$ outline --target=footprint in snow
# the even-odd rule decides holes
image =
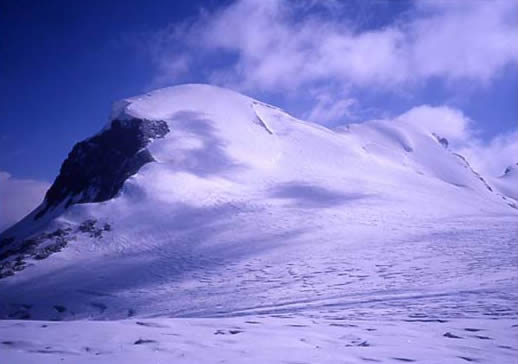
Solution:
[[[397,357],[393,357],[392,359],[403,362],[414,362],[417,360],[407,358]]]
[[[141,326],[157,328],[168,328],[169,326],[156,323],[152,322],[148,322],[136,321],[136,324]]]
[[[446,332],[443,336],[448,338],[461,339],[462,339],[462,337],[455,335],[449,332]]]
[[[214,335],[226,335],[228,333],[232,335],[235,335],[243,332],[243,330],[239,330],[236,329],[232,330],[227,330],[229,331],[222,330],[218,330],[214,332]]]
[[[49,354],[76,354],[76,353],[60,350],[55,350],[48,347],[49,348],[35,350],[31,350],[29,351],[30,353]]]
[[[140,339],[140,338],[134,342],[134,345],[138,345],[154,343],[158,342],[156,340],[146,339]]]
[[[489,336],[473,335],[473,337],[483,340],[492,340],[492,338],[488,337]]]
[[[381,362],[381,360],[375,359],[374,358],[360,357],[361,360],[368,362]]]
[[[480,360],[472,358],[469,357],[459,356],[457,357],[465,361],[472,362],[477,362]]]

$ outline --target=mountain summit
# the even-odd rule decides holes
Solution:
[[[97,134],[77,144],[69,154],[42,204],[24,219],[0,235],[1,316],[25,318],[75,318],[96,317],[119,318],[135,315],[217,315],[264,310],[270,307],[299,307],[303,302],[315,306],[314,298],[335,300],[341,279],[334,274],[355,260],[363,262],[358,276],[370,274],[369,257],[380,251],[396,260],[394,242],[419,240],[426,235],[454,228],[452,221],[461,224],[501,216],[516,217],[514,188],[499,188],[472,169],[467,160],[449,150],[447,141],[433,131],[407,122],[374,121],[330,130],[320,125],[298,120],[280,109],[229,90],[211,86],[191,84],[162,89],[115,103],[110,122]],[[421,283],[402,280],[365,282],[361,278],[350,283],[349,292],[376,291],[386,284],[395,289],[417,289],[427,283],[439,289],[452,282],[447,279],[424,275]],[[420,260],[431,248],[420,245],[406,258]],[[325,268],[328,274],[312,274]]]

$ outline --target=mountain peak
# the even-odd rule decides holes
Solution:
[[[252,99],[229,89],[219,87],[206,84],[182,84],[158,89],[136,96],[120,100],[113,104],[111,115],[111,120],[122,120],[134,118],[168,119],[180,108],[184,110],[193,109],[201,112],[204,111],[210,112],[215,111],[231,104],[235,107],[240,103],[244,103],[251,102]]]
[[[162,138],[170,131],[165,121],[133,118],[121,121],[117,119],[112,121],[109,128],[94,136],[76,144],[62,165],[58,176],[46,194],[44,202],[36,214],[35,219],[41,218],[49,209],[62,205],[66,208],[76,203],[101,202],[113,198],[118,192],[127,178],[133,175],[145,164],[155,160],[146,148],[150,141],[157,138]]]
[[[494,191],[493,185],[471,168],[467,160],[453,153],[430,132],[409,123],[378,121],[350,125],[348,129],[334,131],[319,125],[296,119],[278,108],[226,89],[204,85],[180,85],[115,102],[111,121],[101,132],[77,144],[66,159],[43,204],[20,222],[0,235],[0,278],[7,280],[29,280],[28,286],[13,284],[3,291],[6,302],[15,302],[23,292],[39,299],[31,307],[33,318],[54,318],[55,312],[45,295],[51,290],[54,304],[64,302],[78,317],[123,317],[128,307],[143,314],[186,310],[178,303],[159,299],[161,293],[174,285],[179,276],[195,270],[199,260],[216,265],[251,256],[267,261],[274,257],[312,255],[318,250],[338,251],[352,239],[369,240],[383,228],[383,239],[402,239],[400,225],[426,226],[432,221],[462,216],[513,215],[511,192]],[[108,292],[110,310],[99,312],[81,292]],[[218,306],[220,294],[212,294],[187,309],[205,311]],[[0,314],[9,314],[10,307],[0,307]],[[49,286],[36,277],[48,277]]]

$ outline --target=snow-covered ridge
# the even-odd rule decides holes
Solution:
[[[206,85],[181,85],[116,102],[110,123],[100,133],[80,143],[82,147],[70,154],[73,168],[62,167],[63,176],[51,188],[59,198],[47,202],[19,223],[0,235],[1,317],[63,319],[98,318],[122,318],[135,315],[214,316],[250,314],[346,306],[362,302],[362,294],[369,292],[381,301],[418,297],[423,286],[432,287],[437,296],[470,290],[475,272],[469,268],[480,264],[476,256],[498,254],[487,247],[509,243],[508,222],[516,219],[517,211],[510,207],[511,197],[491,188],[493,181],[476,174],[467,161],[455,155],[434,132],[410,124],[375,121],[334,130],[294,118],[280,109],[229,90]],[[445,238],[452,231],[463,231],[475,221],[492,221],[493,231],[470,234],[470,239],[484,236],[484,245],[457,246],[463,239]],[[456,255],[445,254],[436,267],[428,263],[443,251],[445,241],[464,258],[463,249],[473,249],[474,260],[462,265],[462,278],[449,277],[447,271],[458,264]],[[513,262],[503,256],[493,274],[486,277],[488,284],[507,285],[503,270]],[[420,262],[426,267],[420,282],[407,282],[415,267],[407,262]],[[119,134],[106,138],[117,130],[131,132],[128,153],[122,152]],[[53,201],[52,207],[36,218]],[[388,267],[373,266],[378,261]]]
[[[491,181],[498,191],[504,195],[517,201],[518,201],[518,162],[517,164],[507,167],[502,176],[495,178]]]

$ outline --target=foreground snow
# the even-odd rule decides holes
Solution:
[[[103,322],[84,322],[6,321],[0,322],[0,350],[2,363],[38,363],[42,364],[67,363],[289,363],[402,363],[406,362],[427,363],[515,363],[518,350],[518,326],[515,320],[503,319],[495,320],[457,319],[431,322],[419,317],[402,322],[311,318],[294,315],[272,315],[229,318],[207,319],[150,319]]]
[[[465,362],[511,364],[518,358],[518,315],[517,234],[514,216],[499,216],[490,218],[470,217],[431,222],[420,231],[406,232],[407,239],[394,239],[394,233],[387,232],[385,237],[343,247],[320,245],[318,250],[301,242],[298,249],[273,250],[275,254],[263,252],[259,255],[224,257],[218,254],[192,255],[177,250],[178,255],[148,256],[152,260],[148,268],[125,267],[127,289],[115,290],[112,285],[122,283],[111,274],[121,268],[111,261],[93,266],[85,264],[50,280],[38,275],[21,286],[24,290],[17,296],[7,296],[11,312],[73,321],[0,321],[0,353],[6,363],[195,363],[361,363],[376,362],[461,363]],[[87,312],[89,317],[102,319],[135,315],[136,318],[106,321],[84,321]],[[169,274],[159,274],[167,267],[171,270]],[[143,285],[139,279],[152,282]]]

